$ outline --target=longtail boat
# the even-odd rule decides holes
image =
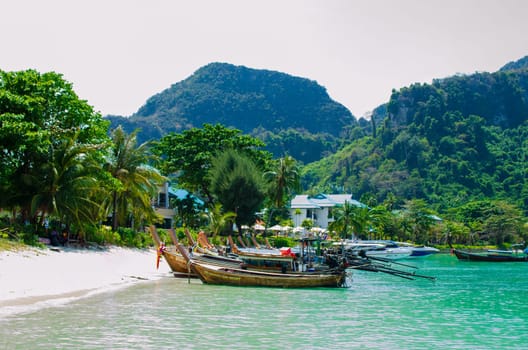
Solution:
[[[234,242],[231,236],[228,236],[228,240],[231,247],[232,252],[237,255],[239,259],[243,260],[246,264],[248,268],[269,271],[293,271],[296,269],[294,264],[296,256],[290,252],[282,252],[278,249],[256,248],[239,248]]]
[[[204,284],[211,284],[237,286],[270,287],[295,288],[332,287],[348,287],[347,282],[347,273],[343,267],[322,273],[277,273],[238,268],[215,265],[202,262],[191,257],[183,245],[177,245],[181,255],[187,259],[192,269]]]
[[[167,247],[161,240],[159,236],[155,227],[151,225],[150,232],[157,246],[157,267],[159,267],[159,262],[162,256],[169,266],[171,270],[175,276],[182,275],[182,274],[186,276],[190,273],[189,266],[186,259],[180,254],[176,247],[176,245]],[[170,230],[171,238],[175,239],[175,235],[173,229]]]
[[[453,249],[453,252],[459,260],[477,261],[484,262],[528,262],[528,254],[518,254],[511,252],[490,251],[482,253],[475,253]]]

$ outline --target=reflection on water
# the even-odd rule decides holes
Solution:
[[[410,281],[387,275],[365,272],[354,272],[352,287],[348,289],[312,289],[302,290],[230,287],[203,285],[197,280],[168,278],[137,284],[128,288],[84,298],[68,304],[8,317],[0,321],[0,349],[49,349],[53,348],[94,349],[204,349],[209,348],[280,349],[293,346],[312,349],[337,348],[419,349],[427,348],[458,349],[520,348],[525,344],[520,337],[528,332],[528,308],[525,304],[528,264],[518,263],[501,264],[460,262],[447,254],[410,262],[420,267],[419,273],[437,277],[437,282],[422,280]]]

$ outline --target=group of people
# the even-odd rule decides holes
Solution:
[[[51,233],[50,234],[50,244],[53,246],[58,246],[60,245],[64,246],[68,243],[69,235],[68,231],[65,228],[60,235],[56,229],[52,229]]]

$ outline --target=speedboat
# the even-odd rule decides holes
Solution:
[[[366,241],[348,241],[341,243],[345,248],[346,250],[358,255],[365,254],[366,257],[380,258],[392,260],[404,259],[410,256],[412,252],[411,248],[407,247],[401,247],[396,244],[396,242],[390,241],[375,241],[370,240]]]
[[[417,246],[409,243],[405,243],[399,242],[397,244],[400,246],[410,248],[412,252],[410,256],[411,258],[420,257],[425,257],[439,252],[440,251],[436,248],[423,245]]]
[[[395,260],[404,259],[410,257],[413,252],[411,248],[407,247],[399,247],[395,242],[390,242],[384,247],[366,251],[365,253],[367,257],[384,258],[384,259]]]

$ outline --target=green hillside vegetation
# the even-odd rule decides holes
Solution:
[[[170,132],[179,132],[207,124],[220,124],[238,129],[265,142],[268,150],[278,157],[288,154],[305,163],[314,161],[338,150],[341,141],[357,123],[352,114],[342,105],[330,99],[325,89],[314,81],[274,71],[253,69],[224,63],[211,63],[201,68],[188,78],[153,96],[133,115],[128,118],[108,116],[113,128],[119,124],[128,132],[141,128],[138,138],[142,141],[160,138]]]
[[[394,91],[386,107],[387,112],[373,133],[352,142],[338,152],[323,160],[307,165],[303,170],[303,184],[305,188],[316,188],[322,192],[344,189],[358,197],[371,193],[381,203],[390,193],[401,201],[416,198],[424,199],[437,210],[443,212],[472,201],[489,200],[505,200],[527,212],[528,204],[527,156],[528,152],[528,60],[524,58],[494,73],[478,73],[435,80],[430,84],[416,84]]]
[[[374,110],[371,120],[354,120],[351,113],[337,119],[341,105],[333,103],[317,84],[305,79],[293,78],[292,89],[311,86],[315,102],[305,104],[310,113],[282,118],[242,118],[250,112],[251,98],[223,115],[227,118],[235,114],[258,138],[231,126],[235,121],[224,120],[193,127],[182,117],[179,131],[168,133],[155,143],[139,143],[137,131],[125,132],[123,127],[112,128],[87,102],[79,99],[70,84],[57,73],[39,73],[33,70],[18,72],[0,72],[0,143],[2,150],[0,173],[0,238],[13,237],[34,243],[52,228],[68,230],[80,239],[145,246],[149,241],[143,228],[160,220],[153,211],[151,199],[156,197],[158,186],[171,177],[177,185],[202,198],[208,209],[208,217],[191,202],[176,203],[177,208],[186,208],[180,219],[196,230],[209,227],[210,232],[224,234],[233,230],[233,225],[253,225],[258,210],[267,224],[292,224],[287,212],[287,204],[295,193],[351,193],[368,206],[335,208],[336,221],[352,224],[334,228],[333,235],[347,236],[352,233],[362,238],[409,240],[421,243],[495,244],[503,246],[528,240],[528,187],[526,178],[528,142],[528,60],[509,63],[496,73],[478,73],[435,80],[430,84],[416,84],[393,91],[390,101]],[[275,72],[261,71],[221,64],[211,64],[204,72],[214,71],[213,77],[229,76],[224,82],[195,74],[192,79],[208,81],[202,88],[217,91],[237,91],[236,84],[252,86],[254,90],[263,89],[262,84],[251,84],[249,77],[277,76],[291,83],[290,77]],[[155,109],[148,102],[128,126],[139,120],[154,131],[167,119],[161,117],[168,109]],[[271,146],[288,156],[272,158],[261,139],[272,139]],[[282,91],[282,103],[269,110],[285,111],[286,96],[305,96],[296,92]],[[328,114],[313,112],[325,103],[332,112]],[[261,99],[268,100],[273,89],[268,89]],[[152,98],[162,100],[169,97],[163,93]],[[321,160],[303,165],[310,157]],[[203,110],[211,110],[203,99]],[[312,130],[311,122],[320,126]]]

